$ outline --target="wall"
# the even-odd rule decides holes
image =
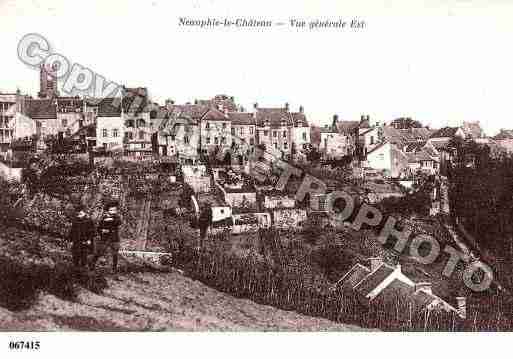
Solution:
[[[349,137],[343,134],[335,133],[327,133],[323,132],[321,135],[321,139],[320,150],[324,152],[328,158],[339,158],[353,153],[354,149],[352,145],[349,140]]]
[[[310,143],[310,127],[291,127],[291,142],[295,144],[296,148],[297,153],[298,152],[303,149],[303,145],[309,143]],[[306,140],[303,136],[304,133],[306,136]]]
[[[97,135],[97,146],[104,146],[105,143],[108,149],[109,148],[123,145],[124,131],[124,122],[123,118],[119,117],[97,117],[97,127],[96,131]],[[113,130],[117,128],[118,132],[117,137],[113,137]],[[105,138],[102,130],[107,129],[107,135]]]
[[[226,149],[230,148],[232,143],[231,128],[231,122],[228,120],[224,121],[201,121],[201,146],[202,150],[212,151],[218,146]],[[207,143],[207,137],[210,140]],[[224,142],[221,141],[224,137]],[[217,144],[216,141],[216,137],[217,139]]]
[[[14,138],[21,138],[30,137],[36,134],[37,127],[36,126],[36,121],[20,113],[16,113],[15,118],[15,129]]]

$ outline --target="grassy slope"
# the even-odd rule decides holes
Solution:
[[[248,300],[236,299],[186,277],[176,271],[163,271],[122,261],[120,281],[112,279],[107,272],[102,280],[108,285],[100,294],[96,294],[77,284],[69,276],[68,255],[64,249],[58,245],[59,239],[10,228],[0,230],[0,270],[4,279],[0,286],[0,330],[198,330],[287,330],[291,331],[334,330],[359,330],[356,326],[340,325],[324,319],[314,318],[257,304]],[[20,298],[26,303],[19,308],[14,308]],[[73,289],[61,288],[69,284]],[[70,292],[75,293],[68,298]]]

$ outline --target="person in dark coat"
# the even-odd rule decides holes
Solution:
[[[118,204],[113,202],[108,204],[104,208],[104,213],[98,224],[99,239],[96,243],[95,250],[95,254],[92,263],[92,268],[93,270],[99,257],[106,255],[107,250],[110,250],[112,257],[113,272],[117,273],[118,257],[120,246],[119,228],[122,224],[120,216],[118,214]]]
[[[95,233],[95,228],[94,223],[91,218],[86,214],[84,206],[78,206],[76,209],[76,214],[73,219],[68,238],[72,245],[71,249],[73,265],[79,268],[83,267],[87,265],[87,258],[90,253],[92,253],[93,244]]]

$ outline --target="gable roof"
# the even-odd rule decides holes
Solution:
[[[210,108],[212,109],[208,109],[206,113],[201,117],[202,120],[211,121],[225,121],[229,120],[228,116],[226,114],[219,110]]]
[[[35,119],[56,119],[56,102],[52,99],[29,99],[27,102],[27,113],[30,118]]]
[[[177,118],[186,118],[196,120],[200,119],[208,112],[210,108],[208,106],[200,105],[188,104],[183,105],[171,105],[167,108],[170,110],[170,115],[174,116]]]
[[[454,137],[456,133],[460,128],[458,127],[448,127],[448,126],[440,129],[432,134],[431,134],[430,138],[439,138],[450,137]]]
[[[356,286],[353,288],[365,297],[368,295],[380,284],[388,277],[394,272],[394,268],[384,263],[377,268],[358,283],[357,282]]]
[[[253,113],[239,112],[230,112],[227,114],[232,123],[232,125],[254,125],[256,124],[255,119],[253,115]]]
[[[359,263],[357,263],[338,281],[336,285],[349,286],[352,288],[366,277],[371,272],[370,269],[364,266]]]
[[[285,122],[285,125],[292,125],[292,120],[290,114],[286,108],[262,108],[258,107],[255,114],[256,124],[263,127],[268,120],[270,127],[281,127],[283,122]]]
[[[306,117],[304,113],[300,112],[291,112],[290,114],[292,121],[292,125],[299,127],[308,127],[309,125]]]

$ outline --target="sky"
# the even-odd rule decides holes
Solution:
[[[261,1],[222,0],[126,1],[0,0],[0,91],[13,92],[18,88],[24,93],[37,96],[40,74],[17,59],[17,44],[26,33],[39,33],[49,40],[52,50],[75,62],[88,67],[110,80],[131,87],[146,86],[155,102],[162,102],[167,98],[180,102],[209,98],[217,94],[235,96],[237,102],[250,109],[255,102],[264,107],[283,106],[287,101],[293,110],[302,105],[311,123],[326,125],[336,112],[342,120],[358,120],[361,114],[368,114],[375,122],[386,122],[402,116],[411,117],[431,127],[456,126],[465,121],[480,121],[487,135],[493,135],[503,128],[513,128],[510,93],[513,82],[513,53],[511,42],[513,35],[513,1],[474,0],[340,1],[321,0]],[[367,25],[362,29],[331,29],[313,30],[297,29],[287,26],[275,28],[210,29],[179,26],[179,17],[202,19],[211,17],[250,18],[288,22],[292,18],[310,20],[363,20]]]

